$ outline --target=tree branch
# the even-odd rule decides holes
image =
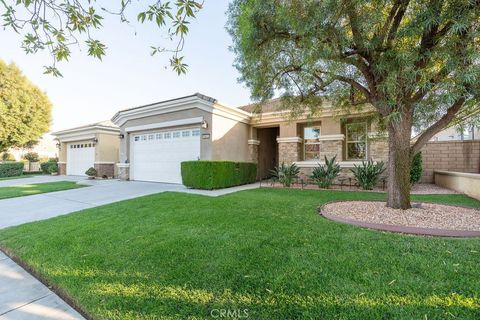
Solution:
[[[452,121],[455,116],[462,107],[466,100],[462,97],[456,101],[453,105],[448,108],[446,113],[434,124],[424,131],[418,138],[411,148],[411,153],[414,154],[420,150],[432,137],[443,129],[447,125]]]

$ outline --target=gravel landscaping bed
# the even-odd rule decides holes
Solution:
[[[447,230],[480,231],[480,210],[469,208],[429,203],[421,203],[421,208],[412,208],[407,210],[403,210],[387,208],[385,202],[375,201],[346,201],[342,202],[333,202],[322,206],[321,213],[328,216],[337,217],[343,219],[369,223],[421,228]]]

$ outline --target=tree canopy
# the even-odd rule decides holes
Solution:
[[[151,23],[160,30],[165,28],[164,38],[174,43],[171,47],[154,43],[151,48],[152,55],[161,52],[169,52],[173,54],[170,60],[171,67],[179,74],[185,73],[187,68],[184,57],[179,54],[183,49],[185,38],[189,31],[189,24],[196,14],[202,7],[202,3],[192,0],[178,0],[174,2],[157,0],[151,1],[143,1],[139,4],[141,8],[135,8],[131,0],[121,0],[117,2],[117,6],[100,4],[96,1],[62,0],[0,0],[0,8],[3,7],[2,18],[4,27],[13,30],[23,36],[22,48],[29,54],[45,50],[51,54],[52,61],[50,65],[45,66],[45,73],[57,76],[62,76],[56,63],[68,60],[71,54],[71,47],[77,45],[86,46],[88,55],[101,60],[107,50],[107,45],[96,37],[94,31],[102,28],[102,22],[106,14],[118,16],[119,22],[129,24],[133,9],[135,19],[141,23]]]
[[[52,105],[45,93],[44,93],[23,75],[19,68],[13,64],[7,64],[0,60],[0,151],[4,151],[11,147],[21,147],[39,139],[45,133],[49,130],[51,119],[51,111]]]
[[[290,98],[289,107],[304,108],[318,106],[323,98],[327,97],[338,107],[349,108],[366,105],[373,106],[381,118],[386,120],[390,142],[389,155],[389,194],[403,195],[402,208],[409,207],[408,164],[411,157],[432,137],[460,113],[466,114],[475,113],[480,102],[480,0],[296,0],[288,1],[266,0],[234,0],[231,5],[228,28],[233,37],[237,68],[242,74],[242,80],[251,89],[253,97],[259,100],[267,99],[278,93]],[[414,124],[425,129],[414,144],[410,144],[411,131]]]

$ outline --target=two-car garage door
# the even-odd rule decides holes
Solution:
[[[131,162],[131,168],[130,176],[132,180],[174,183],[181,183],[181,161],[198,160],[200,157],[200,128],[190,128],[188,129],[167,130],[142,134],[135,134],[131,136]]]

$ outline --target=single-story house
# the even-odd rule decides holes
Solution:
[[[93,166],[97,171],[97,175],[101,177],[103,176],[112,177],[115,175],[115,166],[118,162],[119,158],[119,135],[120,129],[110,121],[101,122],[56,132],[52,133],[58,141],[57,146],[59,149],[59,173],[65,175],[73,175],[84,176],[86,170]]]
[[[262,105],[262,113],[254,112],[257,106],[253,104],[237,108],[221,104],[215,99],[198,93],[192,95],[119,111],[112,119],[113,123],[119,127],[119,162],[117,166],[117,174],[120,179],[176,183],[181,183],[180,163],[184,160],[225,160],[254,162],[258,164],[258,179],[269,176],[269,171],[280,163],[295,163],[301,168],[303,175],[309,175],[313,167],[323,160],[324,156],[331,157],[336,156],[342,167],[346,170],[365,159],[386,160],[388,152],[386,138],[378,133],[371,119],[371,113],[367,112],[339,115],[333,113],[332,108],[327,105],[323,107],[321,113],[313,118],[306,116],[290,120],[288,112],[279,110],[280,100],[274,100]]]

